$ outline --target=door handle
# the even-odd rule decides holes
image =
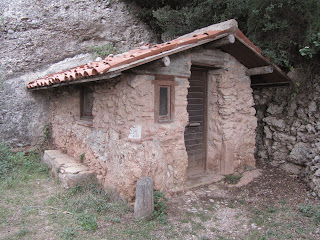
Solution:
[[[186,126],[193,127],[200,126],[200,123],[198,122],[194,123],[190,123]]]

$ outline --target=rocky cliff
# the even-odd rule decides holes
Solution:
[[[42,96],[49,93],[40,92],[30,93],[25,90],[26,83],[44,75],[59,71],[91,61],[94,57],[89,53],[93,47],[111,44],[121,51],[125,51],[138,45],[141,41],[152,42],[154,37],[149,28],[138,19],[135,6],[125,5],[121,1],[83,0],[40,0],[36,1],[32,0],[0,0],[0,114],[0,141],[5,141],[13,145],[23,146],[36,143],[42,134],[42,128],[47,124],[47,108],[49,99]]]

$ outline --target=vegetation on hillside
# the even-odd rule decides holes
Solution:
[[[301,61],[314,62],[318,61],[319,55],[319,47],[320,23],[320,2],[317,0],[308,0],[304,1],[296,0],[206,0],[187,0],[183,1],[173,0],[157,0],[153,1],[145,0],[123,0],[127,2],[135,2],[142,10],[140,15],[143,20],[150,25],[155,32],[165,38],[170,38],[187,33],[199,28],[230,19],[235,19],[239,22],[239,27],[254,43],[264,50],[264,54],[272,58],[273,61],[283,67],[288,68],[301,63]]]
[[[104,44],[106,45],[98,46],[93,46],[91,47],[91,51],[95,57],[99,57],[104,58],[108,56],[109,54],[113,54],[117,53],[117,49],[111,44]]]

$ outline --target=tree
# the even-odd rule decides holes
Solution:
[[[192,31],[196,29],[230,19],[235,19],[239,22],[239,27],[249,38],[255,44],[264,50],[264,54],[272,58],[273,61],[284,68],[289,68],[293,65],[299,64],[302,60],[300,53],[309,56],[312,54],[313,61],[318,58],[319,53],[318,48],[315,44],[315,37],[320,31],[320,0],[307,0],[303,1],[297,0],[190,0],[182,1],[174,0],[170,1],[166,0],[157,0],[153,1],[145,0],[124,0],[128,2],[134,2],[143,9],[141,18],[152,27],[153,30],[165,39],[175,37]],[[308,46],[313,51],[308,53]]]

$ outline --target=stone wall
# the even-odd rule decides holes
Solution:
[[[188,160],[184,142],[184,133],[185,127],[188,123],[187,100],[191,62],[191,52],[184,52],[171,56],[171,65],[160,71],[154,62],[132,69],[133,73],[127,73],[117,78],[93,84],[95,91],[94,96],[93,113],[94,117],[92,126],[88,126],[86,122],[80,120],[80,87],[76,86],[51,90],[51,108],[52,112],[51,117],[53,136],[57,148],[62,149],[76,158],[85,153],[85,162],[96,171],[99,180],[108,188],[114,188],[119,191],[122,197],[132,201],[135,195],[135,183],[142,176],[152,177],[156,188],[166,192],[169,196],[175,192],[182,191],[186,180],[186,172]],[[223,58],[225,70],[209,71],[208,104],[208,170],[219,173],[228,174],[255,166],[254,156],[256,119],[254,113],[252,91],[250,87],[250,80],[245,74],[246,68],[228,54],[213,50],[211,54]],[[155,123],[154,114],[154,85],[155,75],[160,73],[175,76],[175,104],[174,121],[170,123]],[[137,125],[142,127],[142,138],[137,140],[129,138],[130,129]]]
[[[110,1],[92,0],[81,0],[77,1],[65,0],[54,1],[50,0],[17,0],[13,1],[5,0],[0,0],[0,127],[1,140],[13,145],[21,146],[35,144],[41,140],[42,129],[48,122],[48,115],[46,110],[49,104],[48,97],[39,92],[32,94],[28,93],[25,87],[28,82],[52,73],[93,61],[93,56],[88,54],[93,46],[101,46],[109,43],[114,45],[120,51],[125,51],[134,48],[142,41],[153,42],[155,38],[147,26],[138,19],[134,5],[128,6],[117,0]]]
[[[320,114],[319,110],[320,104],[320,77],[318,76],[311,81],[300,71],[289,73],[294,83],[292,87],[263,88],[254,90],[254,96],[256,107],[258,120],[257,137],[257,147],[256,156],[260,159],[280,168],[293,174],[302,176],[309,184],[312,189],[320,196],[320,162],[319,158],[320,150],[320,139],[319,135],[320,127]]]
[[[224,70],[217,70],[209,71],[208,98],[208,169],[212,171],[224,174],[231,174],[236,170],[241,172],[247,168],[255,167],[255,160],[254,156],[255,144],[255,131],[257,124],[257,120],[255,116],[254,102],[250,85],[250,78],[245,75],[246,68],[242,65],[234,58],[228,54],[223,54],[224,63]],[[223,53],[215,53],[220,55]]]
[[[185,78],[177,78],[178,85],[175,89],[176,96],[175,103],[175,119],[173,123],[158,124],[154,122],[154,86],[152,82],[154,75],[127,75],[104,83],[94,85],[95,91],[94,95],[93,122],[92,127],[88,127],[80,120],[80,99],[79,88],[73,87],[56,91],[52,102],[52,124],[53,136],[56,146],[77,158],[84,153],[86,163],[97,172],[98,178],[106,188],[113,188],[119,191],[122,197],[132,201],[135,195],[135,185],[137,180],[143,176],[153,177],[155,187],[165,192],[169,195],[174,192],[181,191],[186,178],[187,156],[184,144],[184,130],[188,120],[186,108],[187,103],[186,99],[188,82]],[[142,139],[129,139],[130,128],[137,125],[142,127]]]

